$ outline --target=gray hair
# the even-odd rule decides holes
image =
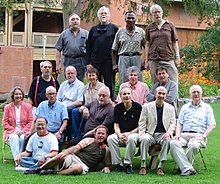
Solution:
[[[110,16],[110,11],[108,7],[104,6],[103,6],[99,8],[97,12],[97,16],[98,18],[102,9],[105,9],[108,15],[109,14]]]
[[[69,22],[70,22],[73,16],[76,15],[79,19],[81,22],[81,18],[79,17],[80,16],[75,13],[73,13],[69,18]]]
[[[56,91],[57,92],[55,87],[53,86],[48,86],[46,89],[46,93],[47,95],[48,91],[52,89]]]
[[[196,88],[202,93],[203,93],[203,91],[200,85],[192,85],[189,90],[190,95],[191,94],[193,89]]]
[[[47,61],[44,61],[40,62],[40,68],[44,67],[45,62],[46,63],[51,65],[52,67],[52,63],[51,62],[46,60]]]
[[[138,76],[139,79],[140,77],[141,72],[140,69],[136,66],[132,66],[128,68],[127,71],[127,76],[128,76],[132,73],[136,73]]]
[[[153,12],[153,10],[154,8],[159,9],[163,14],[163,10],[160,5],[156,4],[155,4],[151,6],[150,8],[150,12],[152,15]]]
[[[110,90],[107,86],[103,86],[98,90],[98,94],[101,90],[105,90],[107,93],[109,97],[110,95]]]

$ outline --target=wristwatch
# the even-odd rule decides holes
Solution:
[[[46,159],[49,157],[46,155],[42,156]]]

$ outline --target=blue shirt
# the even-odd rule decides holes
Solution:
[[[211,124],[216,125],[216,121],[215,120],[213,111],[212,107],[208,104],[202,101],[201,101],[199,105],[197,106],[192,105],[192,103],[191,102],[187,104],[183,105],[180,112],[178,121],[182,126],[182,131],[195,131],[195,132],[203,134],[210,125]]]
[[[58,132],[62,124],[65,119],[69,119],[67,109],[61,102],[57,101],[52,105],[48,103],[48,100],[41,102],[37,109],[36,116],[41,117],[45,117],[47,120],[48,121],[47,128],[48,131],[54,133],[54,132]]]
[[[60,86],[59,90],[58,91],[58,100],[64,104],[66,106],[70,106],[73,102],[78,101],[84,101],[84,83],[83,83],[76,78],[74,82],[70,84],[69,84],[68,80],[64,81]]]

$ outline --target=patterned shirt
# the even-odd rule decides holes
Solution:
[[[114,50],[118,52],[118,56],[119,55],[126,53],[139,53],[141,56],[142,50],[142,46],[146,45],[145,44],[145,33],[143,29],[136,26],[135,25],[135,30],[133,34],[130,37],[130,35],[125,27],[118,30],[118,31],[116,34],[115,39],[113,43],[112,50]]]
[[[211,106],[202,101],[201,101],[199,105],[197,106],[192,105],[192,103],[185,104],[181,109],[179,116],[178,122],[183,126],[182,130],[185,131],[195,131],[195,132],[203,134],[206,130],[211,124],[216,125],[216,122],[214,116],[213,110]]]

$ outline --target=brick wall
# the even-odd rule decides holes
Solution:
[[[6,93],[10,91],[14,86],[21,86],[25,91],[27,93],[32,80],[33,66],[33,48],[21,47],[0,47],[0,93]]]

